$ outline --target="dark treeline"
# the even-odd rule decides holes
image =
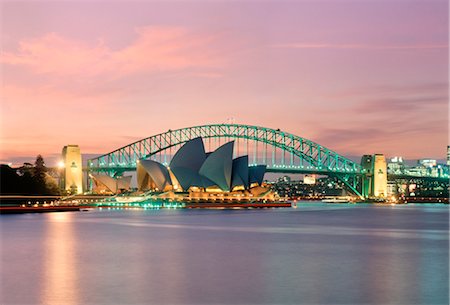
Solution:
[[[0,194],[5,195],[13,194],[28,195],[59,195],[60,193],[58,186],[53,179],[49,175],[43,159],[41,155],[38,155],[34,164],[29,163],[25,163],[20,168],[14,169],[5,164],[0,165]]]

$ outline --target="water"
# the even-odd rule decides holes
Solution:
[[[48,305],[85,304],[448,304],[449,259],[448,236],[449,206],[440,205],[386,206],[305,204],[296,209],[230,210],[105,210],[99,211],[17,215],[4,215],[0,217],[1,233],[1,289],[0,304],[44,304]]]

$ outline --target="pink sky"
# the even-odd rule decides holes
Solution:
[[[389,156],[400,155],[410,159],[426,157],[445,159],[448,135],[448,3],[443,0],[397,1],[341,0],[299,1],[259,1],[113,2],[1,2],[1,64],[2,69],[0,162],[32,161],[39,152],[52,166],[64,145],[79,144],[84,154],[106,153],[131,142],[166,130],[210,123],[222,123],[232,116],[239,123],[278,128],[315,141],[344,155],[356,156],[369,153],[383,153]]]

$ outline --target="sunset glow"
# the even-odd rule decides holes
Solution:
[[[426,157],[444,159],[448,140],[448,1],[328,1],[253,2],[249,1],[217,2],[7,2],[2,3],[1,100],[1,162],[33,161],[37,154],[42,154],[49,164],[56,167],[63,145],[78,144],[83,154],[103,154],[135,141],[167,130],[211,123],[222,123],[231,118],[238,123],[278,128],[312,140],[344,155],[355,156],[378,153],[388,156],[400,155],[410,159]]]

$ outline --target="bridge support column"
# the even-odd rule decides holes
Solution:
[[[352,192],[356,195],[362,199],[367,198],[365,194],[359,190],[361,183],[362,182],[358,181],[360,177],[354,174],[352,175],[342,174],[335,175],[335,176],[339,181],[343,182],[346,187]]]
[[[63,190],[68,193],[73,194],[83,194],[83,184],[82,161],[82,156],[78,145],[67,145],[63,147],[62,153],[62,157],[64,165],[64,183]]]
[[[387,165],[386,160],[384,155],[380,154],[373,155],[364,155],[361,161],[361,165],[365,174],[363,175],[362,192],[368,197],[385,198],[387,195]]]

